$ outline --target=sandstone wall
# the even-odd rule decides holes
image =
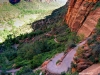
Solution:
[[[68,11],[66,15],[66,22],[71,29],[73,31],[77,32],[78,35],[84,35],[84,37],[88,37],[91,33],[95,27],[97,23],[99,18],[100,18],[100,8],[99,7],[93,10],[94,7],[96,3],[97,2],[100,0],[70,0],[69,3]]]

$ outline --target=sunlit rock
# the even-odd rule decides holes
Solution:
[[[100,18],[100,8],[97,8],[93,9],[97,1],[100,1],[98,0],[70,0],[69,3],[68,11],[66,15],[66,22],[71,29],[73,31],[77,32],[78,35],[84,35],[84,37],[88,37],[94,29],[97,23],[99,18]]]

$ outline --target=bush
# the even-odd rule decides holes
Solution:
[[[56,65],[62,61],[58,60],[56,63]]]
[[[71,61],[71,66],[72,68],[76,68],[78,66],[72,62]]]
[[[69,48],[73,48],[77,46],[75,44],[71,44],[69,47]]]
[[[65,46],[67,49],[73,47],[75,47],[75,45],[74,41],[70,40],[68,40],[66,45],[65,43]]]
[[[36,41],[36,42],[28,44],[27,43],[22,46],[20,46],[22,47],[18,49],[18,56],[19,56],[24,59],[31,59],[34,58],[32,57],[41,53],[48,52],[54,49],[55,49],[61,45],[56,43],[55,44],[54,40],[49,39],[45,39],[45,40]]]
[[[66,73],[66,75],[79,75],[77,72],[73,73],[70,72]]]
[[[93,9],[94,10],[99,7],[100,7],[100,1],[98,1],[95,5]]]
[[[20,71],[18,71],[16,75],[35,75],[35,73],[33,73],[32,69],[31,69],[28,67],[22,67]]]
[[[62,72],[61,75],[66,75],[66,73],[64,72]]]
[[[83,55],[84,51],[82,47],[80,47],[76,50],[78,51],[76,52],[78,57],[84,58],[83,57]]]
[[[5,55],[9,61],[10,61],[17,57],[17,51],[10,49],[12,50],[8,50],[4,52]]]
[[[100,43],[98,44],[96,44],[92,50],[92,54],[96,57],[98,57],[100,53]]]
[[[40,72],[42,72],[42,75],[46,75],[40,70],[36,70],[38,71],[35,71],[35,75],[40,75]]]
[[[99,19],[96,27],[97,31],[97,33],[95,34],[100,35],[100,19]]]
[[[88,58],[91,62],[95,62],[95,57],[93,55]]]

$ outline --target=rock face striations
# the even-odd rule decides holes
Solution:
[[[68,11],[66,15],[66,22],[71,29],[73,31],[77,32],[78,35],[84,35],[84,37],[88,37],[95,28],[96,25],[100,17],[100,7],[96,7],[96,4],[99,3],[100,3],[100,1],[98,0],[70,0],[69,3]]]

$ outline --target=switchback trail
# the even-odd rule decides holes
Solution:
[[[76,46],[75,48],[71,49],[71,51],[67,54],[63,60],[60,65],[56,65],[57,61],[61,59],[59,58],[62,58],[64,55],[64,53],[61,53],[55,56],[52,60],[53,61],[50,61],[47,65],[47,71],[51,72],[49,73],[57,74],[61,74],[63,72],[67,72],[70,67],[71,69],[71,63],[73,59],[74,55],[75,54],[77,49],[78,49],[78,47],[86,43],[87,40],[84,41]]]
[[[13,69],[5,71],[8,73],[15,73],[21,69],[19,67],[18,69]],[[0,70],[0,74],[2,71],[3,70]]]

